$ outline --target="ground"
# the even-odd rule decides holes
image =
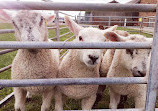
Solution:
[[[33,98],[29,101],[26,102],[26,111],[40,111],[40,107],[42,103],[41,95],[35,95],[37,96],[33,96]],[[16,54],[16,52],[17,51],[6,54],[0,55],[0,68],[2,68],[12,63],[12,61],[14,58]],[[81,109],[80,101],[77,100],[67,99],[65,104],[64,109],[69,110]],[[105,94],[103,98],[100,102],[97,108],[98,109],[108,108],[109,104],[109,98],[108,89],[106,89]],[[0,111],[14,111],[14,98],[8,102],[8,103],[1,107],[0,106]],[[8,33],[10,34],[0,34],[0,41],[15,41],[15,39],[14,34]],[[3,88],[5,89],[0,90],[0,99],[1,101],[4,97],[12,92],[12,88]],[[8,70],[0,74],[0,79],[10,79],[10,70]],[[1,23],[0,25],[0,29],[9,29],[13,28],[11,24]],[[126,108],[132,108],[134,107],[134,103],[132,99],[128,99],[128,100],[125,105]],[[49,30],[49,38],[54,37],[55,37],[55,31],[53,30]],[[73,35],[72,34],[72,33],[60,38],[61,41],[63,41]],[[65,33],[68,32],[68,29],[64,29],[60,30],[60,35]],[[54,98],[52,101],[51,110],[49,111],[53,111],[54,107]],[[133,29],[122,28],[118,28],[118,29],[123,30],[128,30],[133,31]],[[142,34],[148,37],[152,37],[152,35],[143,33]],[[158,108],[158,101],[156,105]],[[130,32],[133,33],[139,33],[137,32]],[[72,40],[71,38],[70,42]]]

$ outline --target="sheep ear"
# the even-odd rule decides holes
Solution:
[[[79,33],[83,28],[83,27],[74,22],[74,21],[67,16],[65,16],[65,22],[66,24],[72,32],[76,35],[80,34]]]
[[[5,11],[1,9],[0,12],[0,19],[3,21],[11,22],[11,15],[8,15],[10,14]]]
[[[125,37],[122,37],[116,33],[112,31],[108,31],[104,33],[104,35],[106,39],[114,42],[118,42],[125,41]]]
[[[98,28],[102,30],[104,30],[104,26],[103,25],[99,25],[99,27]]]
[[[52,16],[48,16],[47,19],[48,22],[53,22],[55,18],[55,15],[50,15]]]
[[[115,31],[117,29],[118,25],[115,25],[109,28],[107,29],[110,31]]]

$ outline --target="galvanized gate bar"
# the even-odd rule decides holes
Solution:
[[[0,55],[4,54],[15,51],[18,49],[8,49],[0,51]]]
[[[148,84],[147,96],[146,107],[145,111],[154,111],[156,102],[157,91],[158,87],[158,6],[157,8],[156,16],[155,25],[153,39],[152,51],[151,55],[150,70]]]
[[[5,71],[11,68],[11,64],[7,66],[0,69],[0,73]]]
[[[9,33],[14,33],[16,31],[13,29],[0,29],[0,34]]]
[[[76,36],[74,35],[70,37],[63,42],[66,42],[73,38],[74,37]]]
[[[59,38],[66,35],[70,34],[72,32],[68,32],[66,33],[65,33],[59,36]]]
[[[14,96],[14,93],[13,92],[11,93],[4,98],[4,99],[0,101],[0,107],[3,105]]]
[[[129,11],[136,12],[155,12],[156,10],[156,5],[154,4],[117,4],[111,3],[113,4],[99,3],[67,3],[49,2],[17,2],[7,2],[1,1],[0,4],[0,8],[3,9],[11,9],[28,10],[56,10],[73,11],[121,11],[125,12]]]
[[[129,43],[123,42],[94,42],[92,43],[88,42],[90,43],[86,42],[88,43],[82,42],[25,42],[11,41],[13,42],[7,41],[0,41],[0,49],[27,49],[25,48],[30,49],[37,49],[35,48],[42,49],[105,49],[103,48],[108,49],[114,49],[112,48],[119,49],[150,49],[152,44],[150,43],[134,42]]]
[[[134,108],[132,109],[94,109],[90,110],[91,111],[144,111],[142,109],[138,109]],[[89,111],[89,110],[63,110],[66,111]],[[155,108],[155,111],[158,111],[158,108]]]
[[[9,33],[14,33],[16,31],[13,29],[0,29],[0,34]],[[47,29],[56,29],[56,27],[47,27]]]
[[[1,79],[0,82],[0,87],[18,87],[35,86],[42,86],[59,85],[95,85],[99,84],[103,85],[108,84],[126,84],[124,83],[129,84],[145,84],[147,83],[147,79],[144,77],[118,77],[114,78],[115,77],[111,78],[63,78],[47,79],[30,79],[14,80],[5,80]]]
[[[59,28],[60,30],[63,29],[67,29],[67,27],[63,27]]]
[[[47,27],[47,29],[56,29],[56,27]]]
[[[64,55],[63,53],[61,57],[60,55],[60,59],[62,59],[69,51],[68,49],[65,53],[64,51]],[[62,51],[61,49],[60,53]]]
[[[58,42],[59,40],[59,14],[57,10],[55,11],[54,12],[56,17],[55,18],[55,23],[56,27],[55,32],[55,36],[57,39]],[[50,2],[49,1],[49,3],[50,3]],[[52,3],[52,2],[51,1],[51,3]]]

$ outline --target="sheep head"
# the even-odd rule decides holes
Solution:
[[[114,26],[110,28],[109,28],[106,30],[101,30],[97,28],[93,28],[91,27],[85,28],[81,26],[76,23],[71,19],[67,16],[65,16],[65,22],[66,24],[69,28],[76,36],[76,39],[72,42],[105,42],[104,32],[105,33],[107,31],[111,31],[116,29],[117,27],[118,26]],[[77,55],[81,62],[83,62],[85,64],[90,67],[94,67],[100,62],[101,58],[102,50],[100,49],[74,49],[77,51]]]
[[[10,17],[15,29],[15,35],[17,40],[20,41],[48,41],[48,32],[46,24],[46,21],[50,21],[54,20],[55,16],[54,15],[52,16],[45,16],[38,12],[24,10],[19,12],[13,17]],[[29,49],[29,51],[33,53],[37,52],[37,49]]]
[[[22,41],[48,41],[48,31],[46,25],[46,20],[50,18],[52,18],[52,19],[56,18],[54,16],[50,16],[49,18],[45,18],[41,13],[29,11],[23,10],[25,11],[20,11],[14,18],[13,16],[12,22],[14,26],[15,30],[15,33],[17,40]]]
[[[121,49],[122,51],[120,57],[121,58],[118,58],[120,62],[120,66],[121,65],[125,67],[132,72],[133,76],[138,77],[142,77],[146,76],[147,64],[149,56],[151,50],[149,49]],[[106,32],[105,35],[106,39],[109,39],[110,41],[117,42],[145,42],[152,43],[152,39],[147,38],[141,35],[135,34],[127,36],[129,37],[124,37],[120,35],[115,32],[111,31],[112,32]]]

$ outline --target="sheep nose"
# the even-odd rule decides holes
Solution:
[[[90,55],[89,56],[89,57],[93,64],[94,64],[99,57],[94,56]]]
[[[146,74],[146,72],[138,70],[137,66],[136,68],[135,66],[132,71],[134,77],[144,77]]]

